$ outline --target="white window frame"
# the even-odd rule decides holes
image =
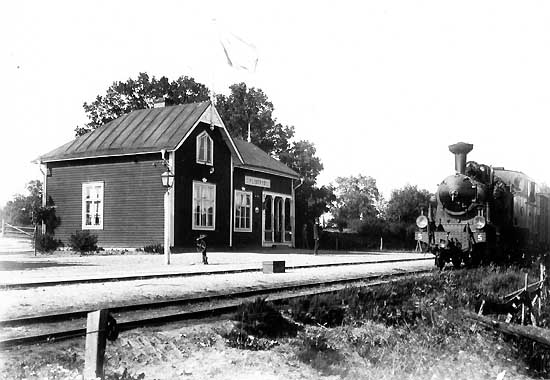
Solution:
[[[203,230],[214,231],[216,224],[216,185],[211,183],[205,182],[193,181],[192,198],[192,210],[191,214],[192,220],[192,230]],[[212,226],[204,225],[197,225],[195,217],[196,215],[195,209],[196,205],[195,201],[198,197],[197,193],[198,189],[203,188],[203,187],[213,189],[214,196],[213,203],[213,209]],[[204,207],[201,203],[200,207],[201,211]],[[206,220],[208,220],[208,216],[206,213]]]
[[[88,182],[82,183],[82,230],[102,230],[104,225],[104,181],[97,181],[95,182]],[[100,187],[99,196],[97,199],[98,201],[98,205],[96,213],[99,217],[99,224],[95,224],[89,225],[86,224],[87,208],[86,209],[87,202],[94,202],[86,199],[87,188],[94,188],[96,187]]]
[[[252,232],[252,220],[253,216],[252,214],[253,210],[252,199],[253,201],[252,191],[247,191],[235,190],[234,201],[234,232]],[[237,227],[238,218],[237,216],[237,212],[239,208],[244,209],[249,208],[249,227]],[[248,206],[246,205],[242,205],[238,203],[238,199],[243,195],[249,197],[250,201]]]
[[[200,164],[213,165],[213,152],[214,148],[213,145],[213,141],[209,134],[205,131],[204,131],[196,137],[196,162]],[[201,151],[201,146],[204,142],[205,144],[204,154],[208,157],[201,157],[200,153]]]

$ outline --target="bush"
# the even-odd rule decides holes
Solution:
[[[290,301],[290,311],[292,318],[302,323],[312,324],[316,324],[328,327],[334,327],[342,324],[346,315],[346,309],[342,304],[343,300],[340,294],[332,293],[324,294],[316,295],[310,298],[301,298]]]
[[[273,338],[284,336],[292,336],[296,334],[297,330],[297,326],[292,322],[283,317],[281,314],[273,305],[262,298],[258,298],[253,302],[249,302],[241,304],[231,319],[237,321],[237,327],[250,335]]]
[[[341,363],[345,359],[344,355],[340,352],[338,345],[342,343],[341,338],[338,333],[338,330],[332,331],[326,328],[312,327],[299,336],[302,338],[296,341],[297,347],[297,355],[298,359],[305,363],[310,365],[321,372],[326,375],[339,375],[337,365]]]
[[[164,252],[164,248],[163,244],[159,243],[152,243],[143,247],[143,251],[148,253],[152,253],[161,254]]]
[[[86,230],[80,231],[76,230],[74,234],[71,234],[69,241],[69,246],[74,250],[81,253],[95,251],[99,250],[97,244],[98,239],[97,235],[93,234]]]
[[[38,232],[37,233],[34,240],[34,246],[37,251],[42,252],[51,252],[56,250],[64,244],[60,240],[54,239],[53,235],[48,233],[43,234]]]

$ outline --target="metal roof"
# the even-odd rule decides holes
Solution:
[[[174,150],[187,134],[200,119],[204,112],[208,109],[210,102],[203,102],[158,108],[154,108],[134,111],[124,115],[46,154],[39,157],[38,161],[45,162],[108,156],[114,156],[143,153],[158,152],[162,149],[169,151]]]
[[[203,102],[133,111],[118,118],[39,157],[36,161],[41,162],[63,161],[68,160],[149,153],[156,153],[164,149],[168,151],[176,150],[188,134],[209,108],[210,101]],[[235,159],[236,166],[254,170],[261,170],[294,178],[300,178],[296,172],[270,156],[255,145],[239,139],[232,139],[223,125],[223,121],[219,121],[225,131],[222,135],[232,154]],[[219,117],[216,110],[215,114]]]
[[[236,164],[235,167],[241,167],[253,170],[264,169],[275,173],[272,174],[282,174],[294,178],[299,178],[299,174],[281,162],[273,158],[258,147],[253,144],[237,138],[233,139],[233,140],[244,161],[244,164]]]

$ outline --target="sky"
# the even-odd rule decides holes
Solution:
[[[82,105],[103,93],[114,82],[136,77],[139,72],[175,79],[186,74],[220,93],[228,94],[230,85],[240,81],[262,89],[273,103],[278,123],[295,126],[297,139],[313,141],[325,168],[317,180],[320,185],[331,183],[336,177],[362,174],[373,177],[387,200],[392,190],[410,184],[434,192],[438,183],[454,172],[454,159],[447,146],[462,140],[475,146],[467,159],[524,172],[538,182],[550,183],[549,156],[550,90],[550,1],[535,1],[313,1],[48,1],[4,1],[0,7],[0,116],[0,206],[25,189],[27,181],[42,178],[38,165],[30,163],[37,157],[73,139],[75,127],[87,121]],[[218,35],[219,25],[255,45],[260,56],[255,74],[234,70],[226,64]]]

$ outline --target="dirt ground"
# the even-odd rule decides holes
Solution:
[[[464,379],[531,379],[512,360],[513,355],[501,340],[482,331],[476,331],[459,341],[448,342],[445,349],[423,345],[413,337],[406,338],[407,332],[370,323],[362,327],[345,331],[334,329],[334,343],[342,354],[338,361],[327,366],[317,361],[305,362],[299,358],[300,337],[280,339],[279,344],[267,351],[252,351],[229,347],[223,335],[232,328],[234,323],[225,318],[196,322],[182,322],[157,328],[146,328],[122,333],[118,340],[107,344],[105,371],[108,379],[239,379],[243,380],[262,379],[322,379],[326,380],[347,379],[425,379],[429,380]],[[0,353],[2,359],[0,379],[80,379],[84,363],[84,338],[66,341],[11,349]],[[361,356],[340,338],[344,332],[349,336],[356,334],[369,334],[377,337],[377,343],[372,346],[368,355]],[[475,347],[474,351],[467,351],[468,347]]]

